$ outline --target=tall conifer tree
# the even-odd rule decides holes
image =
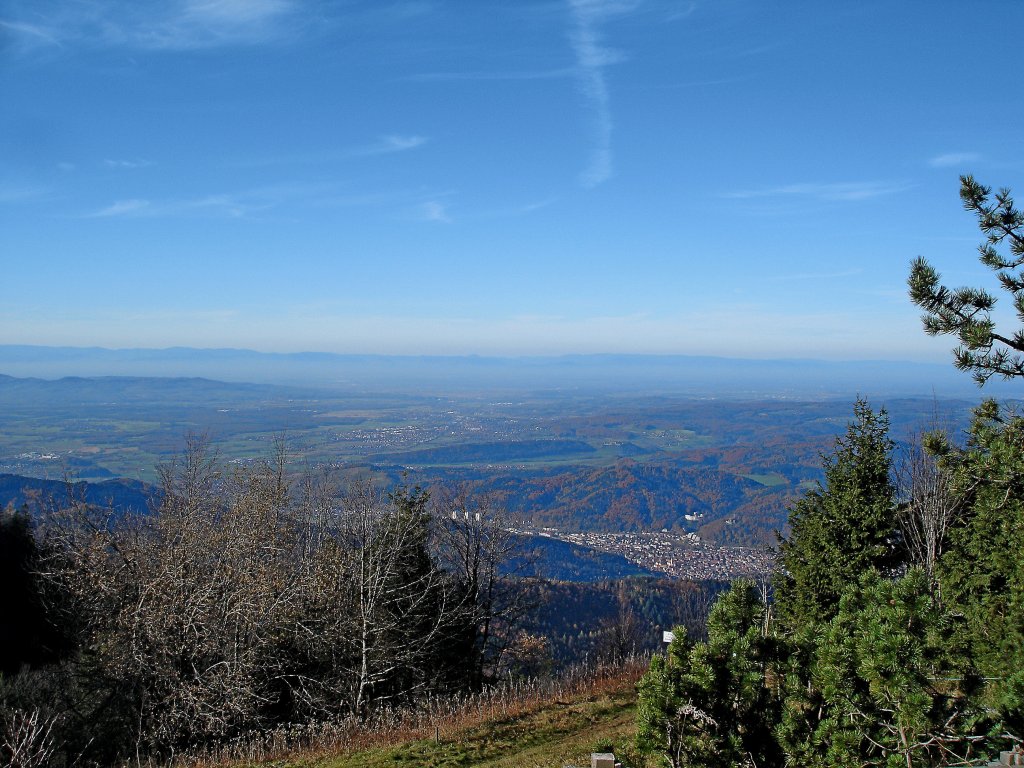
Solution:
[[[790,535],[781,542],[782,574],[778,580],[776,594],[780,617],[790,630],[828,621],[834,616],[843,591],[871,567],[886,573],[898,563],[895,509],[895,490],[890,477],[892,442],[888,436],[889,421],[885,410],[875,413],[862,398],[854,406],[854,419],[844,436],[837,438],[833,453],[824,458],[825,481],[798,501],[790,515]]]

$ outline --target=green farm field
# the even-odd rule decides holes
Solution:
[[[851,404],[841,400],[711,400],[663,395],[568,395],[564,392],[424,394],[355,392],[215,382],[203,379],[81,378],[49,381],[0,377],[0,472],[34,477],[97,480],[117,477],[154,482],[158,466],[179,456],[189,435],[202,435],[223,461],[244,463],[268,457],[282,440],[294,467],[331,467],[345,477],[374,478],[382,487],[400,483],[460,485],[491,496],[518,518],[557,528],[606,531],[666,529],[697,533],[721,544],[757,545],[770,543],[785,522],[786,506],[821,477],[820,458],[849,419]],[[921,398],[888,401],[896,439],[926,424],[940,405],[952,425],[964,423],[970,403]]]

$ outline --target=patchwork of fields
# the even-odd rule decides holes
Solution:
[[[276,441],[283,441],[295,466],[329,466],[345,477],[372,477],[385,486],[400,482],[459,485],[490,496],[522,524],[583,531],[670,531],[722,545],[753,546],[768,544],[784,523],[787,506],[821,477],[820,457],[849,419],[852,404],[841,400],[716,400],[633,393],[629,395],[548,392],[431,394],[352,393],[263,385],[221,383],[204,379],[72,378],[49,381],[0,377],[0,472],[50,478],[156,480],[156,468],[180,453],[187,434],[204,434],[222,459],[242,463],[270,455]],[[960,430],[969,412],[969,402],[921,399],[877,403],[889,407],[897,440],[931,422],[940,409],[942,422]]]

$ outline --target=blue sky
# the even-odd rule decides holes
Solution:
[[[993,284],[974,256],[978,230],[957,199],[958,173],[1024,193],[1024,106],[1016,87],[1024,70],[1024,3],[569,0],[546,2],[302,2],[290,0],[7,0],[0,8],[0,343],[122,347],[235,346],[261,350],[503,355],[608,352],[721,354],[726,356],[944,360],[952,342],[925,338],[903,284],[910,259],[925,254],[952,284]]]

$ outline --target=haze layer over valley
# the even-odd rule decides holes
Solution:
[[[977,391],[937,375],[934,394],[913,389],[913,382],[936,372],[929,366],[672,357],[592,356],[517,359],[307,355],[267,355],[241,350],[115,350],[0,347],[0,360],[10,370],[37,374],[77,374],[66,378],[0,377],[0,473],[43,478],[156,480],[156,468],[176,458],[189,434],[203,435],[223,459],[243,463],[266,458],[276,440],[283,438],[292,464],[328,468],[347,478],[371,478],[384,488],[404,481],[434,488],[459,486],[495,500],[521,530],[625,556],[638,566],[674,576],[712,579],[768,570],[770,559],[736,550],[717,566],[714,553],[668,556],[670,549],[773,546],[792,502],[822,479],[820,457],[849,421],[851,401],[860,393],[889,410],[895,435],[902,440],[937,423],[957,431],[966,425]],[[164,378],[145,375],[169,368],[192,374],[228,373],[235,379],[250,375],[264,383],[227,382],[195,377]],[[652,537],[629,545],[620,535],[630,532]],[[304,380],[306,385],[271,383]]]

